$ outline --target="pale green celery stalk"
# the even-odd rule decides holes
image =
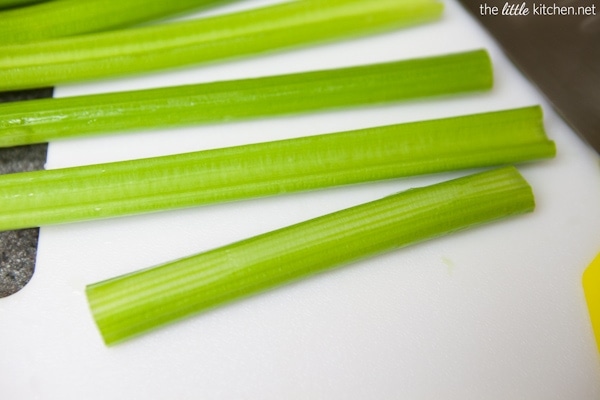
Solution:
[[[530,187],[514,167],[507,167],[497,170],[476,174],[426,187],[407,191],[290,226],[183,259],[87,286],[86,291],[91,311],[106,344],[112,345],[166,324],[234,300],[359,259],[505,217],[532,211],[534,207],[534,198]]]
[[[306,44],[390,30],[435,19],[440,16],[443,5],[437,0],[299,0],[273,6],[184,22],[71,37],[36,43],[0,47],[0,91],[6,90],[50,86],[61,83],[149,71],[260,53]]]
[[[519,109],[364,129],[333,134],[328,134],[159,157],[61,169],[12,174],[0,176],[0,230],[6,230],[178,208],[385,179],[459,169],[513,163],[554,156],[554,144],[545,137],[539,106]]]
[[[5,11],[0,13],[0,43],[5,44],[21,43],[44,40],[53,38],[114,29],[179,13],[192,9],[224,2],[217,0],[179,0],[175,1],[139,0],[56,0],[33,6]]]
[[[48,99],[0,105],[0,147],[5,147],[50,141],[66,137],[174,125],[227,121],[335,108],[403,100],[414,98],[490,89],[493,81],[491,63],[484,49],[463,53],[363,66],[203,84],[58,99]]]

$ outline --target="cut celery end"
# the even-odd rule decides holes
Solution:
[[[513,166],[477,174],[418,189],[414,189],[274,231],[183,259],[87,286],[86,293],[93,316],[106,344],[110,345],[126,340],[164,325],[232,301],[350,262],[431,238],[509,216],[534,210],[534,198],[530,187]]]
[[[543,128],[540,107],[533,107],[371,128],[352,131],[143,159],[52,170],[0,175],[0,230],[6,230],[141,213],[317,189],[321,188],[453,170],[518,163],[536,159],[553,157],[555,153],[554,143],[547,139]]]

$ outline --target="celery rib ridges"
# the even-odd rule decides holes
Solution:
[[[4,45],[40,41],[58,37],[76,35],[84,33],[104,31],[127,26],[175,14],[195,8],[224,2],[227,0],[188,0],[166,1],[131,0],[54,0],[48,2],[29,7],[10,10],[0,13],[0,36]]]
[[[69,37],[46,41],[4,46],[0,47],[0,91],[49,86],[63,83],[150,71],[255,54],[306,44],[389,30],[436,19],[440,16],[443,6],[438,0],[300,0],[267,7],[190,21],[139,28]]]
[[[513,166],[473,175],[422,188],[414,189],[320,217],[183,259],[87,286],[86,291],[91,311],[106,344],[112,345],[169,323],[203,311],[345,263],[501,218],[532,211],[534,207],[534,198],[530,187]]]
[[[49,99],[0,105],[0,147],[5,147],[44,142],[68,137],[173,125],[227,121],[404,100],[424,97],[490,89],[493,81],[491,62],[486,51],[476,50],[468,52],[369,65],[275,76],[154,89],[57,99]]]
[[[518,109],[371,128],[366,129],[159,157],[61,169],[12,174],[0,176],[0,231],[185,207],[385,179],[459,169],[508,164],[555,156],[554,143],[545,137],[540,107]]]

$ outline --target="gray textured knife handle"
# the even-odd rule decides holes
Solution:
[[[17,292],[27,284],[32,277],[35,267],[39,228],[0,232],[0,298],[5,297]],[[46,161],[47,151],[47,144],[23,146],[9,148],[0,148],[0,174],[19,172],[43,169]],[[52,97],[53,88],[40,89],[14,92],[0,92],[0,102],[17,101],[24,101],[37,98],[45,98]]]

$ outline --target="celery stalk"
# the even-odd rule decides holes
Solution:
[[[320,272],[345,263],[501,218],[532,211],[534,207],[534,198],[530,187],[514,167],[506,167],[400,193],[310,220],[156,267],[132,273],[87,286],[86,293],[93,316],[106,344],[112,345],[166,324],[241,298]]]
[[[438,18],[443,5],[437,0],[300,0],[257,9],[191,21],[63,38],[35,43],[0,47],[0,91],[25,88],[51,86],[61,83],[155,70],[254,54],[316,42],[389,30]]]
[[[545,137],[539,106],[520,109],[409,123],[336,133],[136,160],[0,176],[0,230],[5,230],[177,208],[378,180],[443,171],[520,162],[554,155],[554,144]]]
[[[164,126],[224,121],[365,104],[388,102],[421,97],[489,89],[492,85],[492,69],[488,54],[483,50],[371,65],[257,78],[127,92],[54,99],[0,105],[0,147],[4,147],[43,142],[72,136]]]
[[[20,43],[43,40],[53,38],[114,29],[178,13],[195,8],[217,3],[223,0],[188,0],[166,1],[131,0],[56,0],[29,7],[10,10],[0,13],[0,35],[3,44]]]

